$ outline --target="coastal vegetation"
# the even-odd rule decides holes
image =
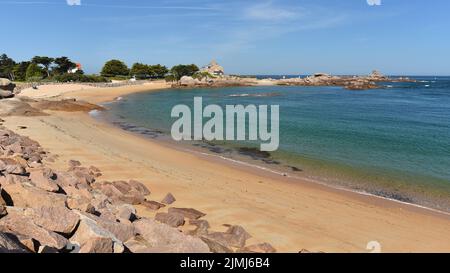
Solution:
[[[193,76],[196,72],[200,71],[199,70],[198,66],[194,64],[185,65],[179,64],[181,65],[177,65],[171,68],[170,72],[174,79],[178,81],[184,76]]]
[[[101,73],[102,76],[107,77],[126,76],[128,76],[130,71],[126,64],[123,62],[119,60],[113,59],[114,60],[107,61],[103,67]]]
[[[169,71],[167,67],[160,64],[153,65],[149,65],[140,63],[134,63],[131,69],[130,70],[130,75],[134,76],[137,79],[160,79],[164,78]]]
[[[136,63],[132,65],[131,69],[122,61],[117,59],[113,59],[106,62],[102,68],[100,75],[94,74],[85,74],[80,65],[74,62],[69,58],[65,56],[55,58],[46,56],[35,56],[30,60],[17,62],[4,53],[0,57],[0,78],[6,78],[12,81],[19,82],[53,82],[109,82],[112,80],[128,80],[132,78],[141,80],[146,79],[163,79],[169,73],[169,69],[165,65],[157,64],[152,65],[148,64]]]

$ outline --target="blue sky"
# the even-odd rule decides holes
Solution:
[[[214,58],[225,67],[227,73],[252,74],[307,74],[317,72],[325,72],[337,74],[367,74],[373,69],[378,69],[387,74],[428,75],[450,75],[450,0],[381,0],[381,5],[369,5],[366,0],[145,0],[0,0],[0,23],[3,27],[0,43],[0,53],[4,52],[17,60],[25,60],[35,55],[68,56],[83,65],[86,72],[97,73],[105,61],[112,58],[118,58],[130,65],[135,62],[160,63],[169,66],[180,63],[195,63],[202,66]]]

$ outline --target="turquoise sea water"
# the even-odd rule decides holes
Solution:
[[[291,86],[249,87],[237,87],[206,89],[176,89],[159,92],[133,94],[113,103],[107,105],[109,118],[126,130],[137,131],[152,137],[169,134],[171,126],[176,119],[170,117],[171,108],[177,104],[192,105],[194,96],[201,96],[204,104],[217,104],[223,107],[227,104],[275,104],[280,105],[280,145],[279,150],[268,155],[255,153],[250,150],[238,149],[244,147],[259,147],[247,142],[195,143],[196,148],[201,147],[210,152],[249,161],[298,176],[306,176],[323,182],[346,187],[404,201],[450,211],[450,77],[417,77],[418,83],[386,83],[384,89],[361,91],[350,91],[337,87],[297,87]]]

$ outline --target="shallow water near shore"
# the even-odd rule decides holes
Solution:
[[[217,104],[223,107],[227,104],[275,104],[280,105],[280,149],[269,154],[258,152],[259,144],[252,142],[189,142],[179,143],[182,147],[259,165],[282,174],[307,178],[324,183],[442,210],[450,212],[450,77],[417,77],[417,83],[386,83],[384,89],[363,91],[350,91],[337,87],[308,87],[286,86],[236,87],[205,89],[173,89],[157,92],[132,94],[114,102],[104,105],[109,109],[100,116],[126,130],[164,141],[170,141],[170,128],[175,119],[170,117],[171,108],[178,104],[192,105],[194,96],[202,96],[204,105]]]

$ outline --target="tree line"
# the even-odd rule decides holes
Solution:
[[[44,56],[35,56],[30,60],[17,62],[3,53],[0,57],[0,78],[7,78],[13,81],[40,81],[45,80],[63,82],[107,82],[113,79],[128,79],[132,78],[141,79],[166,79],[166,81],[178,81],[184,76],[192,76],[198,78],[204,78],[212,75],[205,75],[205,72],[201,72],[196,64],[182,64],[176,65],[169,69],[166,66],[159,64],[152,65],[140,63],[135,63],[129,68],[123,61],[115,59],[107,61],[102,68],[100,75],[85,75],[82,70],[78,70],[72,74],[72,70],[78,65],[65,56],[55,58]]]
[[[31,59],[32,60],[17,62],[3,53],[0,57],[0,77],[9,79],[13,81],[21,81],[41,79],[49,78],[64,74],[70,70],[75,68],[76,64],[67,57],[62,57],[54,58],[43,56],[36,56]]]

